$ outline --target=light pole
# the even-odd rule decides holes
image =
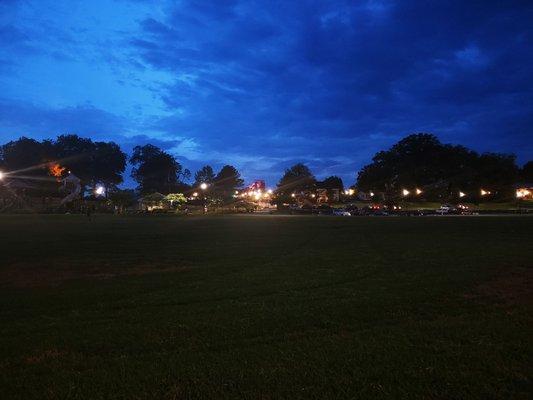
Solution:
[[[204,214],[208,213],[207,212],[207,204],[206,197],[205,193],[208,187],[208,184],[204,182],[203,181],[200,185],[200,189],[201,189],[203,193],[202,198],[203,198],[203,202]]]

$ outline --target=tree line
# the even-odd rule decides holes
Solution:
[[[192,175],[173,155],[156,146],[149,144],[135,147],[129,158],[115,142],[96,141],[70,134],[40,141],[25,137],[0,145],[0,169],[8,180],[23,180],[38,182],[34,187],[37,192],[57,190],[51,171],[51,165],[59,165],[62,171],[71,171],[81,179],[84,189],[93,188],[100,184],[105,186],[109,192],[118,192],[117,187],[122,183],[127,164],[131,164],[131,176],[137,184],[136,190],[142,195],[158,192],[163,194],[176,193],[189,193],[199,189],[202,183],[206,183],[211,194],[215,194],[221,199],[230,199],[235,190],[242,189],[244,182],[235,166],[225,165],[216,173],[210,165],[205,166]],[[443,144],[432,134],[423,133],[407,136],[387,150],[378,152],[358,173],[354,187],[363,192],[380,193],[385,199],[398,196],[402,188],[421,188],[426,199],[449,197],[460,191],[478,191],[481,187],[501,198],[512,196],[514,184],[520,181],[531,182],[533,165],[531,161],[519,168],[513,155],[496,153],[479,153],[459,145]],[[279,200],[289,202],[294,193],[314,190],[318,188],[344,190],[344,184],[339,176],[331,176],[319,181],[305,164],[299,163],[286,170],[277,185],[276,193]]]

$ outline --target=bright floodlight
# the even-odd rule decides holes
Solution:
[[[0,179],[1,181],[4,177],[4,174],[1,170],[0,172]]]
[[[105,190],[104,186],[100,185],[96,187],[95,192],[96,195],[101,196],[105,194]]]
[[[481,196],[489,195],[490,193],[490,191],[487,191],[483,189],[481,189],[480,192]]]
[[[410,190],[404,189],[402,191],[403,196],[408,196],[410,192],[408,191]]]
[[[419,195],[422,193],[422,190],[418,188],[416,190],[416,194]]]
[[[369,193],[372,198],[375,194],[374,193],[374,192],[370,191],[372,192]]]
[[[516,190],[516,197],[520,199],[520,198],[524,198],[530,195],[531,193],[530,191],[524,188],[521,188]]]
[[[461,198],[467,195],[463,192],[461,190],[459,193],[459,197],[461,197]]]
[[[206,190],[208,186],[207,183],[204,182],[200,184],[200,188],[203,190]]]

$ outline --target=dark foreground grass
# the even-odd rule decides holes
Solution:
[[[533,217],[403,218],[265,217],[222,217],[200,218],[96,216],[92,223],[79,216],[0,216],[0,399],[296,399],[359,398],[382,399],[527,399],[532,395],[532,321],[531,282]]]

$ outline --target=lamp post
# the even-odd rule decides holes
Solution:
[[[201,189],[203,193],[202,198],[203,198],[203,202],[204,214],[208,213],[207,212],[207,204],[206,197],[205,193],[208,187],[208,184],[204,182],[203,181],[200,185],[200,189]]]

